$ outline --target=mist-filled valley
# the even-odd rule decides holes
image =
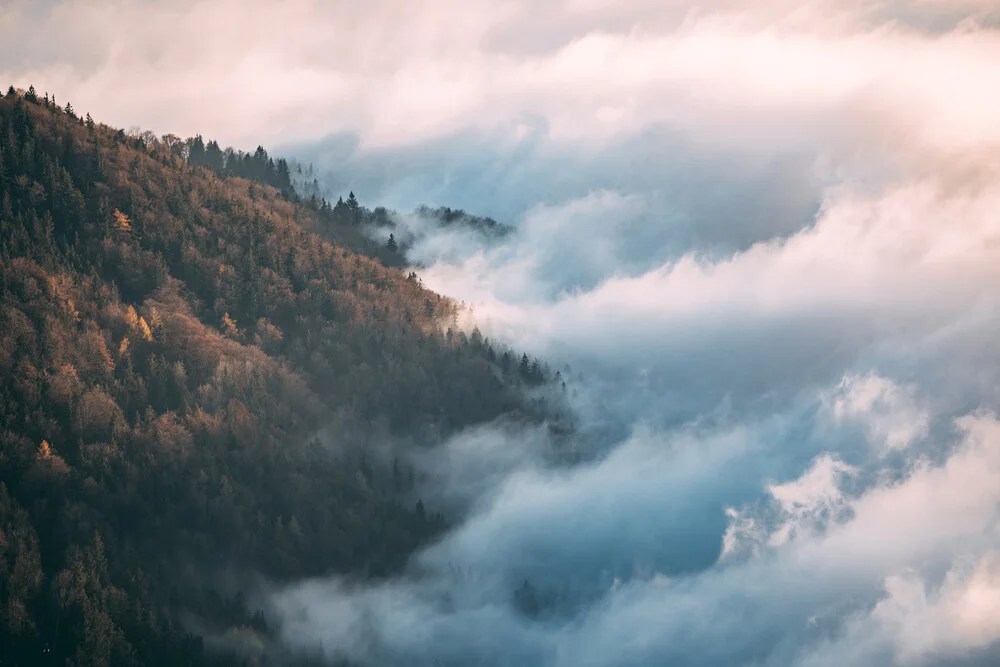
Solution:
[[[0,3],[0,107],[0,373],[0,665],[605,666],[985,666],[1000,663],[1000,44],[1000,6],[990,0],[770,0],[502,2],[348,3],[181,2]],[[25,26],[60,39],[47,47],[25,37]]]

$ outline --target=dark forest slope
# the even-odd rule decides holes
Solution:
[[[238,657],[211,651],[193,631],[209,633],[242,626],[265,638],[267,622],[237,597],[203,584],[220,572],[253,572],[278,581],[336,571],[374,577],[400,567],[413,549],[442,530],[442,523],[406,492],[405,473],[380,486],[362,452],[374,439],[405,435],[410,442],[433,443],[466,425],[531,410],[517,390],[517,367],[478,336],[441,334],[456,307],[377,258],[386,251],[316,198],[300,201],[293,191],[195,166],[175,141],[127,135],[25,94],[9,94],[0,100],[0,498],[0,664],[142,665],[239,664]],[[312,439],[321,428],[336,441],[333,449]]]

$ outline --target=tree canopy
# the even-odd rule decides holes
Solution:
[[[395,572],[415,549],[441,533],[444,519],[414,494],[413,472],[404,461],[378,462],[373,445],[394,438],[413,447],[432,446],[461,428],[500,417],[538,419],[546,407],[521,389],[550,380],[538,360],[511,364],[515,354],[476,333],[470,338],[453,326],[458,306],[392,266],[396,251],[358,232],[358,216],[373,215],[352,195],[334,208],[316,197],[302,198],[292,187],[288,163],[259,148],[251,155],[219,147],[218,142],[115,129],[38,99],[33,88],[0,99],[0,409],[0,664],[147,665],[246,664],[247,656],[223,648],[207,652],[203,638],[237,630],[266,637],[274,623],[247,603],[239,578],[253,574],[279,581],[337,572],[372,577]],[[224,570],[228,585],[206,585]]]

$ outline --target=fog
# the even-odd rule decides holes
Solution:
[[[290,649],[373,665],[704,666],[993,665],[1000,643],[1000,370],[1000,30],[1000,6],[992,0],[777,0],[486,2],[370,3],[187,2],[8,3],[0,19],[0,53],[24,85],[65,90],[76,108],[124,125],[140,122],[158,131],[199,132],[241,145],[266,140],[315,169],[333,199],[353,189],[364,204],[394,207],[398,234],[412,242],[406,254],[427,286],[472,305],[466,323],[568,371],[565,399],[577,426],[568,444],[553,442],[545,425],[482,425],[414,457],[427,503],[457,519],[445,536],[413,557],[404,574],[371,584],[341,578],[305,581],[273,591],[266,603]],[[424,203],[495,217],[515,230],[501,240],[431,223],[407,212]],[[39,43],[17,29],[32,11],[63,41]],[[106,32],[95,4],[134,26],[123,35]],[[584,454],[575,466],[552,454],[567,446]]]
[[[998,648],[1000,445],[997,417],[998,232],[997,134],[981,114],[996,104],[984,67],[1000,44],[985,3],[812,3],[798,11],[776,2],[763,9],[734,1],[676,19],[669,9],[634,4],[643,18],[620,40],[590,32],[563,48],[591,67],[616,71],[594,94],[622,91],[622,105],[595,114],[628,122],[613,131],[555,104],[556,93],[525,103],[539,113],[396,145],[369,146],[348,133],[293,148],[318,166],[331,196],[349,189],[399,210],[396,232],[411,243],[407,254],[428,286],[473,305],[470,322],[559,366],[569,363],[567,394],[586,461],[572,467],[553,462],[544,431],[482,428],[460,435],[420,461],[427,498],[465,510],[454,529],[414,558],[406,574],[374,585],[335,580],[302,582],[273,597],[289,644],[367,664],[522,665],[988,665]],[[405,213],[419,203],[454,206],[501,219],[516,231],[497,241]],[[590,71],[551,62],[572,97]],[[559,58],[540,27],[533,57]]]

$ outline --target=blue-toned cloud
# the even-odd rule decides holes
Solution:
[[[997,404],[999,220],[998,137],[981,111],[995,103],[984,67],[1000,42],[987,4],[772,3],[760,9],[733,2],[679,18],[651,7],[628,36],[593,35],[555,46],[538,31],[529,53],[565,75],[557,92],[590,100],[556,110],[542,97],[500,123],[469,121],[461,132],[395,145],[350,145],[326,162],[331,193],[352,187],[403,209],[424,200],[498,216],[516,228],[510,236],[490,242],[401,213],[396,220],[426,283],[475,305],[469,323],[570,367],[567,399],[579,418],[586,462],[566,468],[546,453],[566,443],[487,429],[457,437],[424,466],[439,496],[469,498],[463,520],[440,542],[415,556],[406,575],[369,587],[339,581],[303,582],[274,596],[288,643],[371,664],[688,665],[986,665],[1000,644],[992,613],[1000,603],[996,572],[1000,430],[991,411]],[[581,82],[607,64],[619,77],[592,91]],[[609,88],[626,102],[596,102]]]
[[[283,592],[276,601],[285,614],[287,639],[365,662],[374,657],[389,665],[438,660],[442,664],[543,664],[548,665],[771,664],[981,664],[1000,635],[991,615],[998,601],[995,575],[998,425],[991,415],[959,419],[950,457],[943,465],[920,464],[885,479],[886,469],[865,483],[860,469],[824,453],[813,459],[799,476],[766,486],[761,493],[732,486],[732,479],[750,479],[770,466],[768,453],[807,452],[809,448],[766,440],[792,435],[781,424],[673,440],[634,436],[604,461],[578,470],[515,475],[489,507],[441,544],[423,553],[413,576],[359,589],[338,582],[308,582]],[[719,533],[699,510],[700,496],[760,498],[730,511],[721,558],[708,557],[695,572],[671,568],[678,554],[697,557],[699,533]],[[532,582],[539,607],[527,616],[515,593],[522,578]]]

